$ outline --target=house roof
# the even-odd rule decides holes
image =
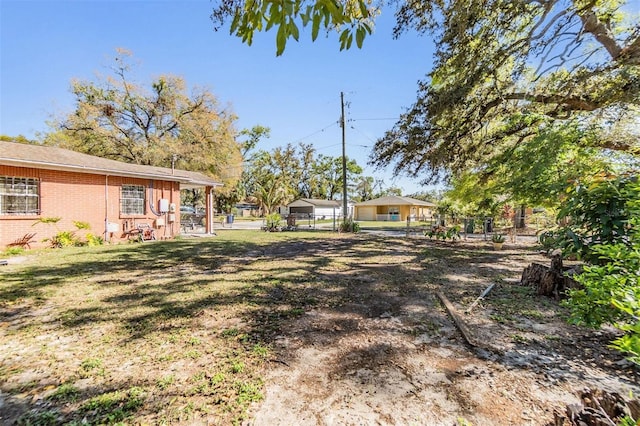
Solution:
[[[356,207],[365,206],[388,206],[405,205],[414,206],[433,207],[437,206],[433,203],[408,197],[394,196],[386,196],[354,204]]]
[[[334,200],[312,199],[305,198],[301,198],[287,205],[289,207],[314,206],[315,207],[332,207],[339,208],[341,205],[339,201]]]
[[[221,183],[201,173],[167,168],[132,164],[90,155],[56,147],[0,141],[0,164],[14,166],[53,170],[59,170],[94,174],[146,178],[179,182],[187,186],[222,186]]]

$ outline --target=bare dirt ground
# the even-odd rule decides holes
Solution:
[[[605,346],[613,337],[613,330],[592,331],[568,325],[562,317],[565,313],[554,300],[534,296],[529,289],[517,286],[523,268],[533,261],[549,262],[528,247],[511,244],[502,252],[492,252],[487,243],[480,241],[443,244],[397,240],[381,252],[338,267],[319,268],[318,275],[348,284],[341,306],[315,307],[283,328],[273,343],[277,358],[266,371],[266,399],[253,407],[251,425],[547,425],[554,420],[554,410],[564,414],[566,404],[578,402],[577,393],[586,388],[598,388],[625,394],[639,392],[638,371]],[[463,317],[485,348],[469,347],[435,294],[439,289],[463,312],[492,281],[497,284],[484,301]],[[304,246],[292,251],[303,256]],[[416,259],[416,244],[422,254]],[[403,281],[394,283],[394,274]]]
[[[229,231],[214,238],[49,252],[29,257],[20,265],[7,265],[0,275],[0,424],[30,424],[263,425],[549,425],[584,388],[598,388],[628,396],[640,394],[640,371],[606,346],[615,337],[615,329],[591,330],[567,324],[567,311],[555,300],[534,295],[532,289],[518,285],[522,270],[532,262],[549,263],[529,244],[507,243],[502,251],[493,251],[490,242],[479,239],[443,243],[417,237],[411,239],[381,235],[342,235],[321,232],[263,233],[252,231]],[[478,348],[468,345],[436,293],[443,293],[456,308],[480,344]],[[492,282],[496,287],[468,313],[464,313]]]

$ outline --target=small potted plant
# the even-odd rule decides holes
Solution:
[[[505,240],[504,236],[500,234],[496,233],[495,232],[492,236],[492,241],[494,250],[501,250]]]

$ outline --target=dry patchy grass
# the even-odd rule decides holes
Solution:
[[[556,312],[557,306],[535,299],[529,290],[505,284],[506,277],[513,278],[536,255],[527,248],[501,252],[490,252],[488,242],[441,244],[419,239],[393,239],[376,236],[307,232],[269,234],[255,231],[233,231],[211,238],[42,251],[30,256],[26,263],[2,267],[0,277],[0,421],[24,424],[114,424],[121,422],[140,424],[237,424],[245,420],[252,404],[264,398],[265,370],[288,361],[273,346],[306,313],[313,310],[343,311],[350,309],[370,318],[397,314],[393,299],[414,298],[432,306],[432,312],[406,321],[407,335],[438,334],[447,318],[432,292],[442,288],[454,302],[467,306],[492,280],[503,287],[485,300],[482,319],[509,328],[514,345],[527,343],[528,336],[517,328],[523,319],[543,320]],[[332,332],[348,329],[349,323],[333,325]]]

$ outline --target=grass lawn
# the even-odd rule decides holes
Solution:
[[[250,405],[265,398],[266,373],[290,361],[275,346],[289,332],[310,319],[314,310],[341,316],[347,308],[358,312],[358,318],[385,322],[384,316],[428,306],[420,316],[404,318],[402,336],[445,335],[442,325],[450,322],[433,294],[443,288],[454,301],[468,307],[490,281],[502,285],[485,302],[485,309],[476,308],[477,315],[490,315],[493,326],[522,330],[520,323],[554,315],[548,301],[533,297],[531,289],[507,284],[504,278],[517,276],[536,255],[530,246],[495,252],[486,241],[442,243],[420,238],[405,239],[369,234],[339,234],[328,231],[267,233],[254,230],[234,230],[211,237],[93,247],[54,249],[28,252],[25,262],[0,267],[0,424],[48,425],[61,424],[240,424],[247,418]],[[310,329],[329,343],[336,342],[335,330],[344,330],[348,322],[338,322],[324,335],[322,329]],[[535,337],[518,330],[518,344],[531,344]]]
[[[214,418],[218,424],[238,423],[244,416],[249,403],[262,399],[261,367],[271,354],[261,335],[284,318],[299,315],[310,300],[295,300],[277,312],[267,312],[272,300],[265,297],[266,289],[278,284],[278,279],[259,266],[249,269],[229,269],[230,262],[244,262],[241,257],[252,256],[289,239],[318,238],[318,232],[271,234],[253,231],[237,231],[212,238],[40,251],[23,264],[5,266],[0,271],[0,391],[6,395],[0,422],[7,421],[6,415],[19,413],[22,424],[58,424],[62,421],[79,424],[84,419],[92,424],[111,424],[134,418],[136,423],[186,423],[195,418]],[[296,266],[288,274],[290,279],[305,272]]]

